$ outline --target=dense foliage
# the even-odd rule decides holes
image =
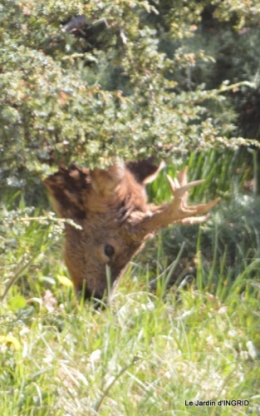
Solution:
[[[61,161],[68,162],[72,160],[92,166],[96,164],[105,165],[111,156],[130,158],[143,157],[155,152],[160,157],[176,155],[192,150],[226,144],[235,144],[231,137],[256,137],[256,128],[249,130],[243,129],[243,114],[239,116],[240,124],[236,122],[236,113],[249,106],[247,117],[251,110],[256,118],[258,95],[253,88],[258,83],[259,59],[259,49],[256,40],[259,35],[259,23],[260,7],[257,0],[245,1],[143,1],[49,0],[15,1],[1,0],[0,57],[0,148],[2,180],[8,178],[8,185],[23,185],[22,178],[33,180]],[[82,26],[72,25],[74,16],[85,16]],[[254,96],[253,102],[247,105],[248,97]]]

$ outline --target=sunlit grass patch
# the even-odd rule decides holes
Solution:
[[[109,414],[113,405],[113,414],[162,414],[189,414],[184,401],[248,399],[252,409],[257,402],[259,388],[259,337],[256,331],[258,323],[253,316],[260,310],[249,308],[251,301],[236,294],[224,304],[207,293],[197,293],[191,290],[182,293],[182,302],[176,305],[174,294],[168,295],[167,302],[148,292],[138,292],[133,284],[132,293],[116,295],[109,310],[101,312],[80,305],[72,313],[62,313],[58,305],[53,313],[43,312],[32,320],[29,325],[21,324],[12,331],[22,346],[22,350],[15,350],[10,346],[1,351],[2,357],[9,362],[9,372],[1,375],[5,393],[10,391],[7,414],[15,414],[18,404],[21,414],[28,414],[32,408],[41,414],[78,414]],[[246,409],[225,408],[225,414],[246,414]],[[219,414],[219,408],[203,408],[203,414]],[[233,300],[240,300],[239,309]],[[259,296],[256,291],[251,297]],[[62,326],[57,325],[60,319]]]

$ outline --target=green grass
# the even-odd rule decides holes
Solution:
[[[82,305],[76,299],[71,287],[67,286],[68,273],[63,263],[59,222],[51,222],[48,215],[38,209],[28,213],[22,201],[19,214],[8,210],[8,195],[2,215],[0,245],[0,293],[2,300],[0,307],[0,403],[2,416],[99,415],[128,416],[161,415],[248,415],[259,416],[260,408],[260,274],[258,197],[252,194],[245,196],[239,193],[247,177],[246,168],[236,172],[235,155],[221,159],[212,152],[207,157],[191,156],[190,177],[195,178],[208,176],[217,180],[209,187],[205,184],[203,197],[209,198],[219,193],[224,198],[207,223],[199,227],[174,227],[159,234],[131,264],[122,280],[109,308],[103,311],[95,310],[91,304]],[[162,174],[149,192],[159,201],[167,199],[170,194]],[[218,406],[218,400],[249,400],[249,406]],[[186,406],[188,402],[215,400],[216,406]],[[198,189],[193,193],[193,200],[202,199],[202,191]],[[41,217],[41,220],[29,220],[26,216]],[[168,283],[173,279],[177,283],[168,289]]]

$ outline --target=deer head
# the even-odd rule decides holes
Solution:
[[[185,225],[201,223],[207,219],[207,212],[216,205],[219,199],[203,204],[195,206],[187,206],[188,190],[192,187],[199,185],[203,180],[187,183],[187,168],[177,174],[177,178],[173,179],[167,177],[173,196],[172,202],[158,206],[147,203],[145,185],[156,177],[163,165],[155,166],[151,157],[150,159],[134,162],[118,163],[111,166],[106,170],[97,169],[91,170],[72,165],[67,169],[60,167],[59,171],[45,179],[44,183],[53,199],[58,213],[60,217],[71,219],[82,227],[81,231],[66,223],[65,228],[65,262],[68,268],[77,292],[83,292],[85,299],[92,297],[101,299],[108,290],[107,273],[108,269],[112,285],[117,282],[134,254],[141,249],[146,238],[151,236],[158,230],[171,224],[181,223]]]

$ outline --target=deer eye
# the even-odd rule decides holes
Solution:
[[[115,250],[113,246],[109,244],[106,244],[104,247],[104,253],[107,255],[105,256],[112,257],[115,252]]]

